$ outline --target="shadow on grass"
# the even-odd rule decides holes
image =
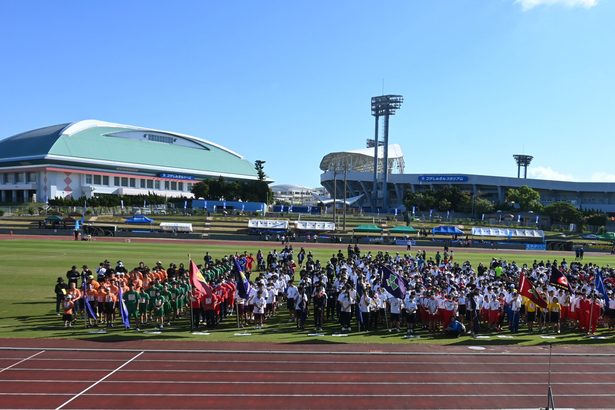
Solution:
[[[497,346],[506,345],[513,345],[520,344],[525,342],[529,342],[531,339],[518,338],[512,339],[483,339],[465,338],[457,340],[449,338],[451,341],[451,343],[447,343],[452,346],[464,346],[487,345]],[[447,339],[442,337],[441,339]],[[457,341],[452,342],[453,340]]]
[[[332,345],[347,344],[347,342],[339,341],[328,340],[324,339],[315,338],[313,339],[299,340],[297,341],[287,342],[284,344],[305,345]]]
[[[79,340],[102,343],[112,343],[130,341],[153,340],[185,340],[184,336],[165,334],[162,333],[158,335],[152,334],[147,335],[136,333],[130,335],[116,334],[92,334],[76,337],[75,339]]]

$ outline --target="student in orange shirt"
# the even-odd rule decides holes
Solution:
[[[64,327],[72,327],[73,317],[73,311],[74,307],[73,296],[69,293],[62,302],[63,312]]]
[[[103,297],[104,301],[104,306],[105,322],[107,327],[114,327],[113,323],[115,314],[115,310],[117,299],[117,295],[111,292],[111,288],[108,286],[103,289],[104,295]]]
[[[76,321],[77,316],[81,313],[79,309],[82,297],[82,293],[75,282],[69,282],[69,288],[67,291],[67,295],[72,295],[72,301],[74,305],[73,310],[73,321]]]

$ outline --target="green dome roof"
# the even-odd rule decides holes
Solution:
[[[219,176],[241,179],[257,179],[257,174],[252,163],[248,161],[238,154],[218,144],[191,136],[178,133],[92,120],[87,120],[69,124],[63,124],[41,128],[16,135],[0,141],[0,163],[31,162],[56,162],[104,167],[115,167],[134,168],[143,171],[160,171],[201,176]]]

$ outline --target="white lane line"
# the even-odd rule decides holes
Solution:
[[[545,371],[452,371],[448,372],[442,371],[368,371],[363,374],[422,374],[463,375],[486,374],[510,375],[515,374],[535,374],[544,375]],[[121,372],[148,373],[154,372],[159,373],[258,373],[263,373],[263,370],[240,370],[218,369],[129,369]],[[287,374],[356,374],[356,371],[318,370],[267,370],[266,373]],[[563,375],[615,375],[615,371],[552,371],[552,374]],[[99,369],[65,368],[64,371],[81,372],[109,371],[113,369]],[[43,368],[18,368],[13,371],[57,371],[57,369]],[[113,370],[113,372],[117,371],[124,366],[121,366],[117,369]]]
[[[319,393],[315,394],[280,394],[270,393],[261,394],[257,393],[251,394],[219,393],[85,393],[83,397],[291,397],[307,397],[352,398],[356,397],[367,398],[394,398],[431,397],[466,397],[473,398],[506,397],[544,397],[544,393],[528,394],[483,394],[479,395],[473,394],[415,394],[411,393],[405,394],[323,394]],[[577,397],[606,398],[615,397],[615,394],[571,394],[565,393],[555,395],[555,397]],[[62,393],[1,393],[5,396],[65,396],[68,394]]]
[[[320,364],[334,365],[339,364],[344,365],[353,364],[404,365],[458,365],[467,363],[456,361],[451,362],[431,361],[409,361],[405,362],[376,360],[372,361],[313,361],[291,360],[214,360],[197,360],[171,359],[151,359],[147,358],[134,361],[139,363],[143,362],[178,363],[211,363],[234,364],[259,363],[274,364],[305,364],[307,365]],[[124,362],[126,359],[59,358],[35,358],[31,361],[48,361],[71,362]],[[486,362],[480,363],[472,362],[472,366],[494,366],[501,365],[524,366],[547,365],[548,361],[535,361],[527,363],[521,362]],[[552,366],[560,365],[571,366],[613,366],[613,363],[603,362],[551,362]]]
[[[192,380],[181,380],[177,381],[163,380],[149,380],[145,381],[131,380],[112,380],[105,383],[124,384],[190,384],[207,385],[211,384],[230,385],[269,385],[273,384],[280,385],[296,385],[297,381],[244,381]],[[476,385],[478,382],[440,382],[436,381],[432,382],[411,381],[369,382],[364,382],[360,381],[352,382],[342,382],[332,381],[328,382],[314,381],[310,381],[306,383],[317,385],[335,386],[350,385],[405,385],[409,386],[418,385]],[[52,384],[77,383],[93,383],[97,380],[58,380],[16,379],[11,380],[0,380],[0,383],[48,383]],[[615,385],[615,382],[551,382],[552,385],[570,386],[571,385]],[[537,384],[536,382],[480,382],[481,385],[528,385],[533,386]]]
[[[140,356],[145,352],[142,351],[130,359],[102,378],[65,402],[55,409],[57,410],[61,409],[74,400],[83,395],[88,391],[96,386],[129,364]]]
[[[11,369],[20,364],[37,356],[45,352],[45,350],[42,350],[28,357],[23,359],[16,363],[15,363],[12,365],[1,369],[0,372],[1,373],[7,370]]]
[[[457,356],[519,356],[523,357],[548,356],[548,351],[540,352],[510,352],[506,351],[500,352],[487,351],[481,352],[452,351],[432,352],[394,351],[322,351],[298,350],[294,351],[288,350],[268,350],[264,351],[244,350],[186,349],[129,349],[113,348],[109,349],[93,348],[69,348],[47,347],[32,348],[20,347],[6,347],[0,346],[0,351],[5,350],[13,351],[18,350],[39,350],[44,349],[48,351],[85,352],[122,352],[134,353],[138,352],[151,353],[202,354],[233,354],[256,355],[351,355],[362,356],[367,355],[373,356],[378,355],[385,356],[389,355],[394,356],[449,356],[453,354]],[[615,357],[615,351],[611,353],[603,352],[553,352],[551,357]]]

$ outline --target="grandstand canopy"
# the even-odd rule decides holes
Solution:
[[[343,172],[346,168],[350,172],[373,172],[374,148],[364,148],[355,150],[329,153],[322,158],[319,168],[323,171],[334,171]],[[391,173],[395,168],[399,174],[404,172],[404,161],[402,149],[398,144],[392,144],[388,146],[388,168]],[[380,172],[382,169],[382,163],[384,159],[384,146],[378,147],[378,167]]]
[[[472,230],[472,235],[475,236],[507,237],[514,238],[544,238],[544,231],[540,230],[520,229],[507,229],[492,227],[473,227]]]
[[[437,226],[439,227],[434,227],[432,230],[432,234],[436,235],[440,234],[441,235],[460,235],[464,234],[464,232],[458,228],[454,226]]]
[[[389,233],[409,234],[418,232],[416,229],[411,226],[409,226],[399,225],[389,230]]]
[[[374,224],[362,224],[364,225],[359,225],[353,229],[354,232],[375,233],[380,233],[384,230],[382,228]]]

